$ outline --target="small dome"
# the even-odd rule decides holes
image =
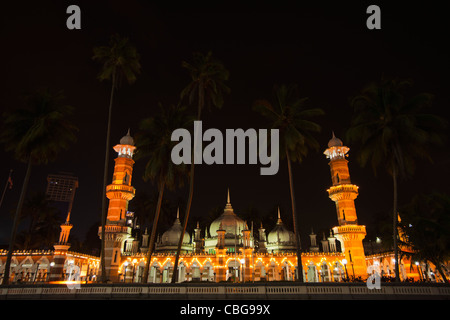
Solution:
[[[234,237],[237,232],[238,238],[241,233],[246,227],[245,221],[238,217],[234,212],[230,202],[230,197],[228,191],[228,197],[226,206],[224,211],[222,215],[212,222],[210,226],[210,237],[217,237],[217,230],[222,229],[220,230],[225,230],[225,237],[229,238],[230,237]]]
[[[288,230],[284,225],[280,217],[280,212],[278,208],[278,218],[277,223],[274,229],[268,234],[267,241],[269,243],[295,243],[295,236],[293,232]]]
[[[130,133],[130,129],[128,129],[127,135],[126,135],[120,139],[120,144],[123,145],[130,145],[134,146],[134,140],[131,136]]]
[[[332,136],[333,137],[329,140],[328,145],[329,148],[333,147],[342,146],[343,146],[343,142],[338,138],[335,135],[333,131]]]
[[[179,211],[177,211],[177,217],[173,225],[165,232],[163,234],[161,238],[161,244],[159,245],[166,246],[177,246],[179,241],[180,235],[182,231],[183,227],[181,225],[179,218]],[[190,237],[189,235],[186,231],[183,238],[183,243],[186,244],[190,242]]]

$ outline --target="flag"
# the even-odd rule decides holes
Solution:
[[[9,176],[8,181],[9,189],[12,189],[13,183],[11,176]]]

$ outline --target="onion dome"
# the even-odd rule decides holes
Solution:
[[[328,145],[329,148],[334,147],[336,147],[343,146],[343,142],[338,138],[335,135],[333,130],[332,134],[332,138],[329,140]]]
[[[210,226],[210,237],[217,237],[217,230],[222,229],[220,230],[225,230],[225,237],[229,238],[237,236],[238,238],[241,234],[241,231],[245,229],[246,225],[244,221],[235,214],[231,205],[230,200],[230,195],[228,190],[227,203],[225,209],[222,215],[212,222]]]
[[[127,135],[126,135],[120,139],[120,144],[123,145],[129,145],[134,146],[134,140],[131,136],[130,133],[130,129],[128,129]]]
[[[280,217],[280,211],[278,207],[278,218],[277,223],[275,227],[268,235],[267,239],[269,244],[294,243],[295,243],[295,237],[293,232],[288,230],[284,225]]]
[[[177,211],[177,217],[173,225],[167,231],[163,233],[159,246],[177,246],[180,236],[181,233],[183,228],[182,228],[179,217],[179,208]],[[190,241],[190,237],[189,235],[186,231],[183,238],[183,243],[187,245]]]

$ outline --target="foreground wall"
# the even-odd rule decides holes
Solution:
[[[352,300],[365,299],[383,299],[387,300],[408,299],[431,299],[450,300],[450,286],[445,284],[401,284],[383,283],[380,289],[368,289],[365,283],[306,284],[297,284],[290,282],[277,282],[279,283],[255,284],[190,284],[144,285],[131,284],[127,285],[81,285],[79,289],[69,289],[66,285],[14,286],[0,287],[0,299],[5,300],[28,299],[78,299],[82,300],[89,299],[161,299],[182,300],[249,299],[270,300],[282,299],[286,300],[293,299],[348,299]]]

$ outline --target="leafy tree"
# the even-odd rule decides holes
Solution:
[[[281,157],[286,159],[288,167],[288,172],[293,223],[297,246],[298,274],[297,281],[303,282],[301,258],[301,243],[297,220],[298,214],[295,198],[294,183],[292,169],[292,162],[301,162],[307,155],[310,149],[318,150],[319,144],[313,134],[320,132],[321,127],[310,119],[324,114],[323,110],[319,108],[314,108],[310,109],[306,108],[307,104],[308,98],[300,98],[298,94],[298,87],[295,85],[282,85],[274,87],[274,96],[271,102],[267,100],[259,100],[255,101],[253,109],[270,121],[271,129],[279,129],[280,145],[280,153]]]
[[[372,83],[363,88],[362,92],[351,99],[351,105],[354,109],[354,115],[350,127],[347,132],[347,139],[351,142],[359,142],[361,146],[358,155],[358,160],[362,166],[370,163],[375,173],[378,167],[383,166],[393,179],[393,226],[392,230],[394,247],[396,281],[399,281],[397,220],[398,208],[398,180],[413,175],[416,159],[421,158],[431,159],[429,155],[429,146],[442,143],[442,133],[446,122],[438,116],[425,112],[432,104],[432,95],[427,93],[420,93],[408,98],[408,89],[413,85],[410,80],[383,79],[378,83]]]
[[[445,282],[449,282],[441,265],[450,260],[450,195],[441,193],[432,193],[427,195],[418,195],[414,197],[410,203],[401,209],[401,227],[407,237],[406,242],[413,248],[413,254],[412,258],[416,260],[429,261],[434,264]]]
[[[103,188],[102,205],[101,228],[101,281],[106,283],[105,254],[105,239],[106,207],[106,189],[108,178],[108,168],[110,149],[110,141],[111,123],[114,94],[124,78],[130,85],[136,81],[136,76],[140,71],[141,66],[139,61],[140,57],[135,47],[130,43],[128,38],[116,34],[110,37],[109,46],[100,46],[93,49],[94,52],[93,59],[99,61],[102,65],[102,69],[98,76],[99,81],[107,80],[111,81],[111,88],[109,104],[105,152],[104,173]]]
[[[188,99],[190,106],[197,100],[197,120],[201,120],[201,115],[202,111],[205,107],[209,109],[213,107],[222,108],[224,101],[223,95],[231,91],[225,84],[229,77],[229,72],[221,62],[213,57],[210,51],[206,55],[201,53],[194,53],[192,63],[183,61],[181,65],[189,71],[191,78],[191,82],[181,91],[181,100]],[[194,184],[194,164],[192,153],[192,159],[189,178],[190,176],[189,194],[185,213],[182,232],[178,243],[177,252],[174,265],[174,270],[172,278],[172,283],[176,283],[178,278],[178,263],[184,234],[187,228],[193,196]]]
[[[188,115],[185,107],[177,106],[172,106],[165,108],[160,104],[158,113],[153,117],[145,119],[140,123],[140,131],[136,136],[136,146],[138,151],[136,154],[136,159],[148,159],[144,173],[144,180],[151,180],[157,185],[159,192],[150,238],[143,280],[144,284],[148,280],[149,269],[155,241],[159,217],[161,212],[164,190],[167,188],[171,190],[182,185],[187,172],[185,164],[175,165],[171,159],[171,152],[176,143],[171,140],[172,133],[175,129],[182,128],[187,128],[192,122],[192,118]]]
[[[17,244],[23,249],[34,249],[46,247],[49,248],[57,241],[62,221],[59,210],[52,206],[50,202],[47,198],[44,192],[39,192],[34,194],[26,200],[23,207],[21,220],[28,219],[29,223],[28,228],[19,234]]]
[[[54,94],[47,90],[36,92],[27,96],[25,100],[25,106],[5,112],[3,116],[3,126],[0,135],[0,142],[4,144],[6,151],[12,152],[16,159],[27,164],[26,174],[23,182],[18,204],[15,215],[13,224],[5,268],[3,284],[9,284],[10,267],[12,255],[16,240],[17,229],[24,204],[29,181],[33,165],[47,164],[49,162],[54,161],[61,150],[68,149],[69,145],[76,140],[75,132],[78,130],[67,118],[72,114],[73,108],[67,105],[62,103],[63,96],[61,92]]]

